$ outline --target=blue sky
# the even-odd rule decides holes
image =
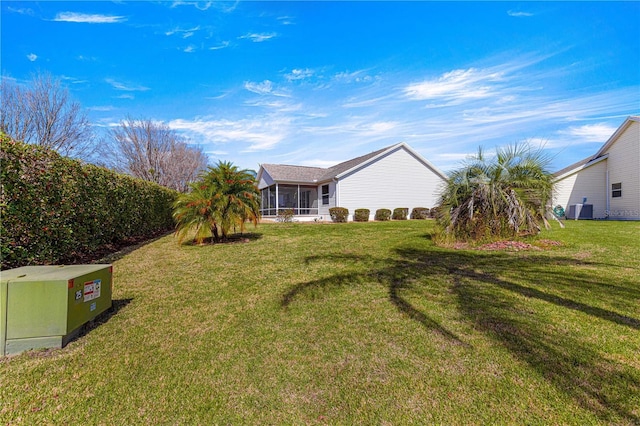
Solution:
[[[640,2],[349,2],[67,1],[1,1],[2,74],[23,83],[36,71],[46,71],[61,79],[76,100],[82,104],[100,134],[127,116],[161,121],[201,146],[214,162],[221,159],[256,171],[261,163],[327,166],[403,141],[445,172],[452,169],[481,146],[491,153],[496,147],[524,140],[544,148],[553,158],[554,171],[595,153],[627,116],[640,113]]]

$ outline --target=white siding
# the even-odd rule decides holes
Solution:
[[[349,209],[351,221],[355,209],[362,208],[369,209],[372,220],[377,209],[386,208],[391,210],[401,207],[409,208],[409,215],[414,207],[433,207],[437,204],[444,179],[404,148],[399,148],[347,176],[341,178],[338,184],[337,195],[338,206]]]
[[[593,204],[593,218],[602,218],[606,217],[606,183],[607,159],[599,162],[577,172],[555,183],[554,188],[555,194],[553,206],[560,205],[568,212],[570,205],[582,203],[585,196],[587,199],[587,204]]]
[[[605,190],[610,202],[610,217],[613,219],[640,219],[640,123],[633,121],[611,146],[608,151],[609,155],[608,163],[609,177],[609,187]],[[622,183],[622,197],[611,198],[611,183]]]
[[[327,182],[323,184],[318,186],[318,195],[319,215],[325,220],[330,220],[329,209],[336,206],[336,183],[332,181],[333,182]],[[322,185],[329,185],[329,205],[322,205]]]
[[[275,183],[274,181],[267,172],[263,170],[263,172],[260,177],[260,179],[258,183],[258,188],[261,189],[265,188],[274,184]]]

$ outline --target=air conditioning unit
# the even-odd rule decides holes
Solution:
[[[569,206],[569,210],[566,214],[567,219],[572,219],[576,220],[581,219],[593,219],[593,204],[575,204]]]
[[[17,354],[30,349],[53,348],[61,348],[78,335],[83,325],[111,307],[112,303],[112,266],[107,264],[89,265],[47,266],[26,266],[0,272],[0,356]]]

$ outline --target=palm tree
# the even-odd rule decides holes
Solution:
[[[459,240],[479,240],[500,237],[512,237],[519,234],[540,232],[540,221],[548,228],[547,214],[552,194],[552,174],[546,170],[550,160],[539,150],[533,150],[526,144],[517,144],[498,150],[494,158],[487,158],[481,149],[458,170],[451,173],[445,188],[442,193],[439,207],[440,215],[438,221],[445,234]]]
[[[213,237],[216,242],[226,239],[230,231],[238,226],[242,232],[246,222],[251,220],[256,226],[259,219],[259,209],[260,195],[256,185],[254,176],[247,170],[240,170],[230,162],[220,162],[214,167],[209,167],[200,177],[199,181],[191,185],[191,192],[181,195],[174,205],[174,217],[177,229],[176,233],[181,242],[191,231],[196,230],[196,242],[201,243],[208,237]]]
[[[208,187],[201,182],[195,182],[190,185],[190,191],[186,193],[180,194],[174,204],[173,216],[176,224],[176,234],[181,244],[192,231],[195,231],[195,238],[196,243],[201,244],[208,238],[218,239],[218,228],[215,209],[212,200],[215,194],[213,193],[212,188]]]
[[[214,167],[209,167],[207,172],[203,176],[203,181],[205,185],[212,188],[215,194],[213,199],[222,240],[226,238],[232,227],[239,226],[243,232],[245,222],[250,221],[256,226],[259,218],[260,193],[255,183],[255,179],[249,170],[240,170],[230,162],[220,162]]]

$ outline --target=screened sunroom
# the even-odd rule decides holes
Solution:
[[[319,212],[318,207],[318,190],[316,186],[284,184],[278,184],[276,183],[261,190],[261,216],[276,216],[282,211],[288,209],[292,209],[295,216],[317,216]]]

